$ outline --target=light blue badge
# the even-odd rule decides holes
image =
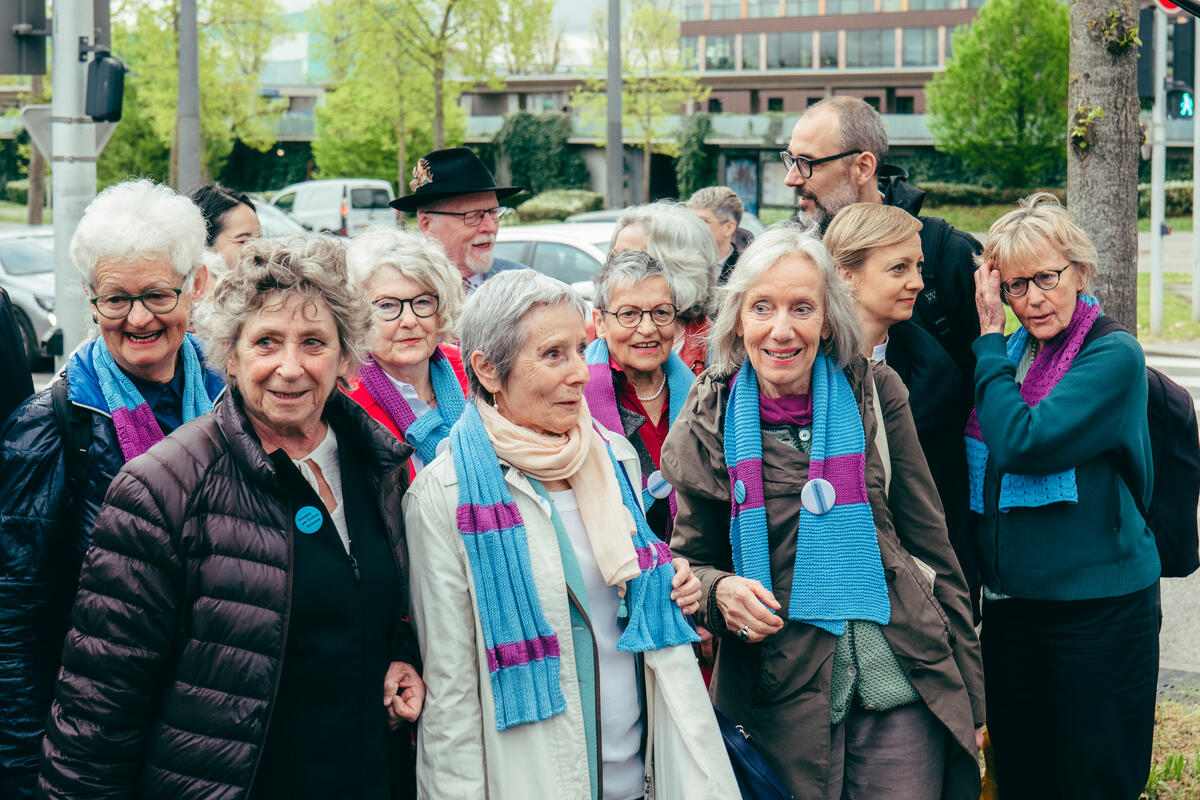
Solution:
[[[663,476],[660,470],[656,470],[647,478],[647,489],[651,495],[657,499],[664,499],[668,497],[672,491],[672,487]]]
[[[746,498],[746,488],[743,482],[739,479],[735,483],[733,487],[733,491],[735,499],[738,504],[744,503]]]
[[[297,511],[294,519],[297,529],[304,534],[312,534],[318,531],[322,527],[323,521],[323,516],[319,509],[311,505],[303,507]]]
[[[829,481],[822,478],[816,478],[808,481],[804,486],[801,493],[801,499],[804,508],[811,513],[818,515],[822,515],[828,512],[834,505],[836,498],[836,492],[833,486]]]

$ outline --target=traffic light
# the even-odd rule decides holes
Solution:
[[[1195,99],[1192,86],[1175,82],[1168,85],[1166,109],[1168,117],[1172,119],[1192,119],[1195,115]]]
[[[19,75],[40,75],[46,73],[47,38],[49,34],[46,11],[46,0],[0,0],[0,74]]]

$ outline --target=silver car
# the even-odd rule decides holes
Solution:
[[[586,222],[582,223],[559,223],[500,227],[494,252],[496,256],[517,262],[569,284],[588,300],[592,299],[593,289],[592,280],[604,264],[615,222]]]
[[[0,230],[0,284],[10,296],[25,353],[32,368],[46,353],[41,340],[58,324],[54,312],[55,278],[54,236],[52,227],[30,227]]]

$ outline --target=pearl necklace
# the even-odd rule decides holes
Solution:
[[[661,383],[657,391],[652,395],[648,397],[644,397],[637,393],[635,388],[635,395],[639,401],[644,403],[656,400],[663,392],[666,386],[667,378],[664,370],[664,375]]]

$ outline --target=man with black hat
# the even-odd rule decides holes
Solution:
[[[501,187],[496,185],[493,175],[470,149],[463,147],[433,151],[419,159],[409,185],[411,194],[392,200],[391,206],[403,212],[416,212],[419,230],[442,245],[462,276],[464,289],[469,293],[491,276],[503,270],[523,267],[515,262],[493,257],[500,209],[497,201],[524,191],[524,187]]]

